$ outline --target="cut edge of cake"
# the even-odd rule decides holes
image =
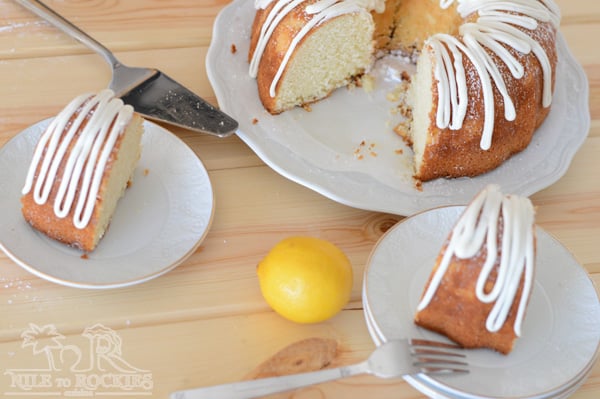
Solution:
[[[497,185],[489,185],[477,195],[464,211],[441,248],[432,271],[426,284],[413,320],[419,326],[446,336],[466,348],[489,348],[504,354],[511,352],[517,339],[521,334],[523,322],[533,286],[535,270],[536,239],[534,219],[535,209],[528,198],[515,195],[503,195]]]
[[[132,182],[135,169],[141,154],[141,139],[144,130],[142,117],[120,99],[116,98],[111,90],[103,90],[97,93],[84,94],[77,97],[62,110],[51,122],[38,141],[22,192],[22,213],[26,221],[35,229],[53,239],[87,252],[93,251],[106,232],[120,199]]]

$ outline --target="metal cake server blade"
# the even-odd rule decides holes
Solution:
[[[40,1],[36,0],[15,0],[20,4],[35,14],[49,22],[102,56],[112,69],[112,78],[109,88],[127,104],[132,105],[137,112],[150,119],[167,123],[195,131],[223,137],[231,135],[238,127],[238,122],[157,69],[149,68],[128,67],[121,63],[107,48]]]

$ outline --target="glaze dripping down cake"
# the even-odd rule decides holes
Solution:
[[[466,208],[441,249],[424,291],[415,316],[415,324],[442,334],[467,348],[490,348],[504,354],[510,353],[516,340],[521,334],[521,330],[532,288],[535,268],[536,239],[534,221],[534,209],[529,198],[502,194],[497,186],[491,185],[480,192]]]
[[[22,212],[25,219],[36,229],[54,239],[85,251],[91,251],[95,248],[107,229],[118,202],[133,177],[133,173],[141,153],[141,137],[143,133],[143,119],[128,105],[124,105],[121,99],[115,98],[112,91],[104,90],[96,94],[85,94],[77,97],[54,118],[41,136],[35,149],[22,192]]]
[[[410,77],[410,86],[403,109],[408,109],[409,129],[396,129],[414,149],[414,177],[421,182],[443,177],[476,176],[494,169],[511,156],[525,149],[550,110],[557,62],[556,34],[560,21],[560,11],[552,0],[257,0],[249,51],[250,75],[256,78],[259,98],[268,111],[274,114],[321,99],[370,69],[377,54],[399,51],[418,57],[415,74]]]

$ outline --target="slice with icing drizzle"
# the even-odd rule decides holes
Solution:
[[[533,284],[535,261],[535,240],[534,209],[529,198],[502,194],[497,185],[490,185],[480,192],[469,205],[459,219],[442,248],[418,306],[415,321],[418,325],[443,334],[467,348],[487,347],[505,354],[510,352],[517,337],[521,335],[522,325]]]
[[[71,101],[51,122],[41,136],[35,149],[22,192],[22,211],[25,218],[33,227],[50,237],[86,251],[93,250],[106,230],[119,199],[123,194],[131,178],[141,152],[142,118],[133,112],[133,108],[114,96],[112,90],[103,90],[96,94],[83,94]]]

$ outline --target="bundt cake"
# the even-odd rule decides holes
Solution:
[[[504,354],[511,353],[515,341],[521,333],[521,328],[533,285],[535,263],[536,241],[534,221],[534,208],[528,198],[511,195],[503,195],[495,185],[490,185],[480,192],[466,208],[442,247],[425,288],[415,316],[415,324],[445,335],[466,348],[490,348]]]
[[[52,238],[85,251],[92,251],[97,245],[108,226],[118,202],[133,176],[133,172],[141,153],[141,137],[143,133],[143,119],[128,105],[124,105],[121,99],[115,98],[112,91],[104,90],[96,94],[84,94],[71,101],[50,123],[37,143],[22,192],[22,212],[25,219],[36,229]]]
[[[555,39],[560,19],[559,10],[552,0],[385,0],[385,5],[375,0],[263,0],[256,3],[258,9],[252,27],[249,57],[251,76],[256,76],[259,96],[266,109],[273,114],[320,99],[371,67],[376,54],[399,51],[417,57],[417,65],[402,109],[408,109],[409,129],[403,129],[404,123],[396,129],[412,147],[414,152],[414,175],[420,182],[442,177],[476,176],[496,168],[512,155],[526,148],[535,132],[550,111],[557,59]]]

